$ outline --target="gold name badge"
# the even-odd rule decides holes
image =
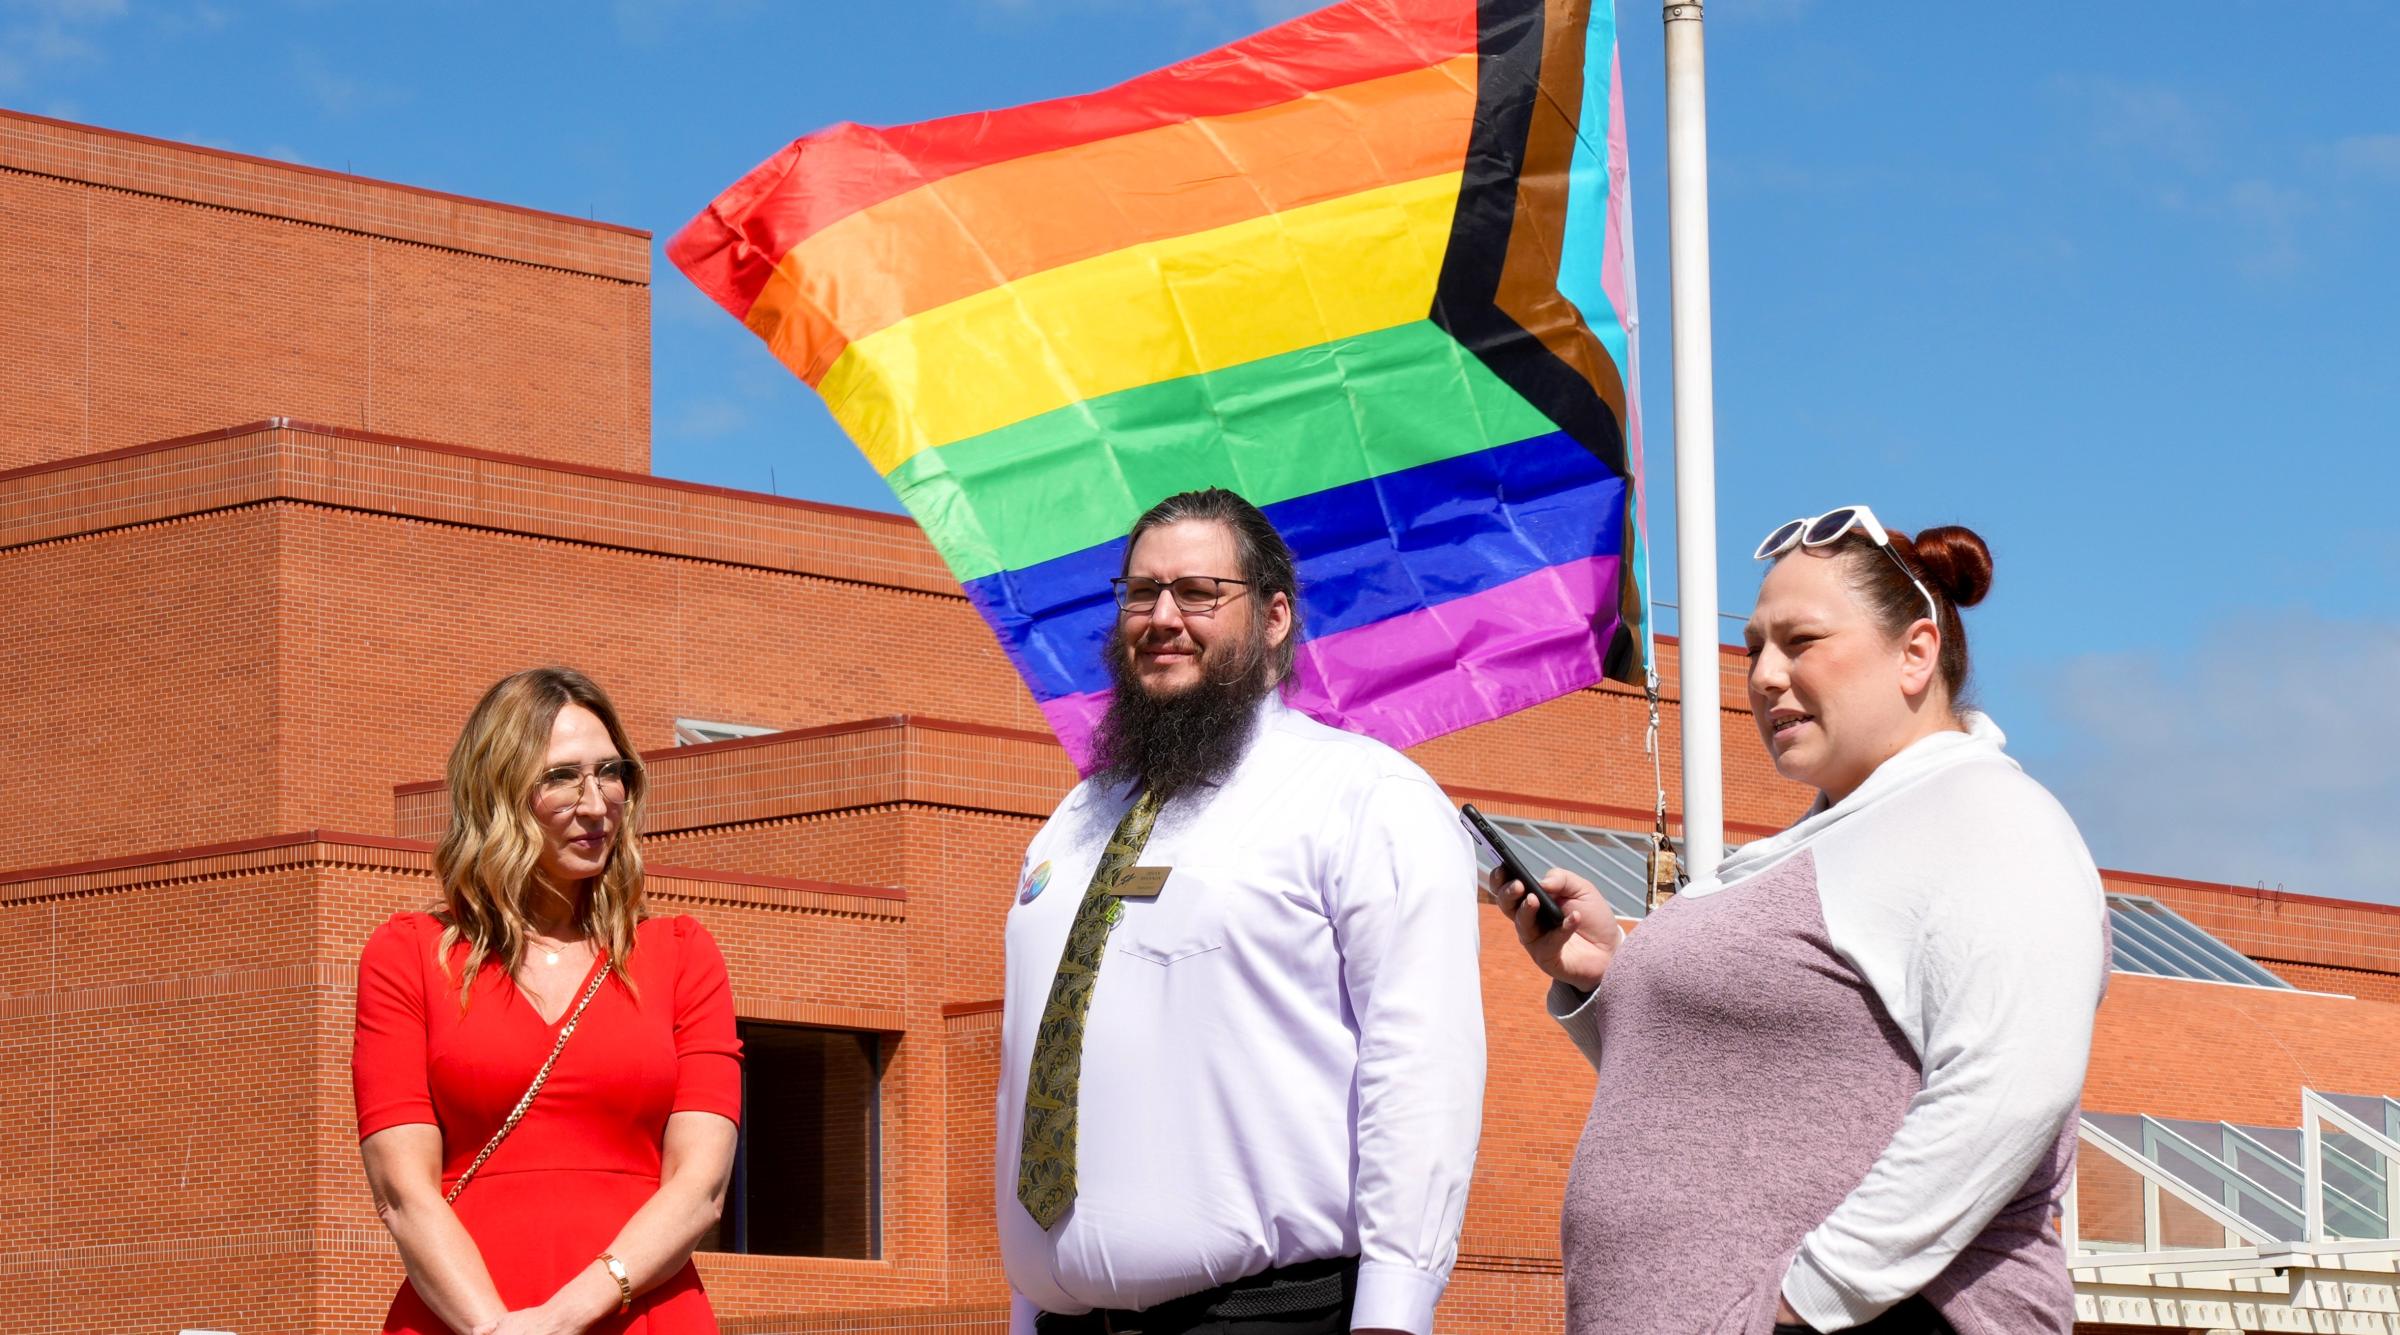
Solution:
[[[1133,866],[1122,873],[1110,891],[1115,897],[1123,899],[1138,898],[1142,899],[1155,898],[1161,891],[1172,873],[1172,868],[1163,866]]]

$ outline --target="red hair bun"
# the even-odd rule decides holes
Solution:
[[[1959,526],[1936,526],[1917,533],[1910,545],[1917,567],[1949,603],[1960,608],[1975,606],[1987,595],[1993,579],[1992,554],[1983,539],[1971,529]]]

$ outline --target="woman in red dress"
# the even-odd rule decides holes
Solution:
[[[611,703],[585,676],[542,668],[503,679],[477,705],[448,763],[453,822],[436,855],[445,908],[394,916],[368,940],[360,964],[353,1072],[362,1156],[379,1213],[395,1240],[408,1274],[382,1329],[412,1335],[531,1335],[593,1331],[669,1335],[718,1331],[690,1256],[718,1218],[733,1155],[740,1101],[739,1048],[725,966],[712,937],[690,917],[645,918],[637,832],[644,777]]]

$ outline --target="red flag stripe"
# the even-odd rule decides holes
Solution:
[[[1087,144],[1179,121],[1255,111],[1302,95],[1426,67],[1477,50],[1478,18],[1474,0],[1347,0],[1225,47],[1093,94],[887,129],[841,123],[792,143],[738,181],[668,243],[669,258],[728,311],[745,320],[785,253],[835,221],[938,180],[1014,158]]]
[[[791,249],[753,304],[745,321],[805,380],[816,385],[848,344],[949,303],[1074,262],[1461,169],[1475,109],[1475,58],[1467,55],[1425,69],[1344,87],[1253,113],[1180,122],[1065,150],[1009,160],[914,190],[836,222]],[[883,282],[857,282],[861,273],[877,273]]]

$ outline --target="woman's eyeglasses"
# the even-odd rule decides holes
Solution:
[[[1126,612],[1147,613],[1155,610],[1163,593],[1171,596],[1177,608],[1185,614],[1198,615],[1212,612],[1231,596],[1225,586],[1245,586],[1249,581],[1205,576],[1185,576],[1169,581],[1127,576],[1112,579],[1117,606]]]
[[[633,760],[619,758],[597,763],[588,767],[560,766],[545,771],[537,781],[537,799],[545,809],[556,810],[579,804],[586,782],[595,784],[601,800],[610,806],[621,805],[626,799],[630,785],[640,770]]]
[[[1814,548],[1830,545],[1855,529],[1862,532],[1888,557],[1924,598],[1931,618],[1940,626],[1938,605],[1926,586],[1899,556],[1885,531],[1867,505],[1842,506],[1818,516],[1790,520],[1771,531],[1754,552],[1754,560],[1771,560],[1797,547]]]

